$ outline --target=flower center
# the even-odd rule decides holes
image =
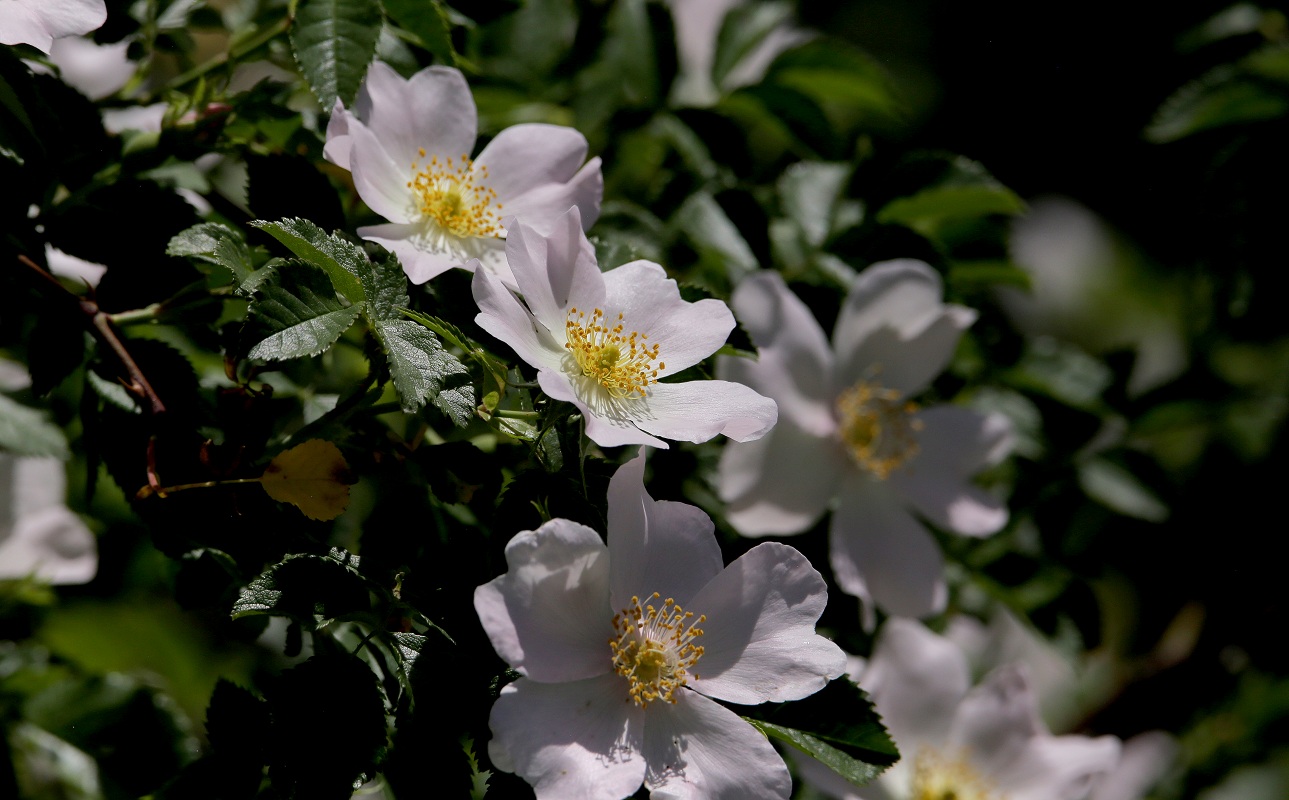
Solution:
[[[923,747],[914,759],[910,800],[1006,800],[1003,796],[994,793],[991,784],[964,758],[948,759],[933,749]]]
[[[694,618],[694,613],[685,611],[670,598],[664,600],[660,609],[650,604],[642,606],[639,597],[633,596],[631,605],[614,615],[613,623],[617,636],[609,642],[614,670],[630,682],[629,693],[634,703],[643,708],[657,700],[675,704],[674,693],[688,682],[691,669],[703,655],[704,648],[692,642],[704,632],[696,626],[706,621],[705,615]],[[645,602],[661,597],[656,591]]]
[[[659,361],[660,344],[647,344],[648,335],[633,331],[625,333],[622,313],[618,313],[617,325],[610,327],[606,324],[604,311],[596,307],[588,320],[585,313],[574,307],[566,315],[566,348],[571,355],[572,363],[566,363],[566,371],[593,379],[603,386],[613,398],[646,397],[648,386],[657,382],[658,371],[665,368],[665,362]]]
[[[914,402],[902,401],[900,392],[862,380],[837,396],[836,405],[840,421],[839,437],[856,464],[883,480],[917,454],[918,448],[916,433],[923,425],[912,416],[920,409]]]
[[[445,232],[460,237],[498,237],[503,233],[498,214],[503,207],[496,202],[497,192],[484,184],[488,177],[487,166],[482,166],[476,171],[472,160],[464,154],[456,165],[451,157],[441,162],[435,155],[427,162],[412,161],[413,178],[407,184],[415,196],[415,205],[423,219],[433,221]],[[418,151],[423,160],[427,152],[422,148]]]

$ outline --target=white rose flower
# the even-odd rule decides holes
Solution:
[[[54,39],[88,33],[102,26],[106,19],[107,13],[104,0],[0,0],[0,44],[11,45],[28,44],[48,54]]]

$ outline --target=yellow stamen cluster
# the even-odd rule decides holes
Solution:
[[[417,209],[423,218],[435,222],[446,232],[459,237],[499,237],[503,232],[500,221],[501,204],[497,203],[497,192],[486,185],[488,171],[486,166],[475,169],[472,160],[463,154],[458,164],[450,157],[442,162],[434,155],[425,164],[414,160],[411,165],[413,177],[406,185],[414,192]],[[426,152],[423,148],[418,151],[421,158],[425,158]]]
[[[675,704],[675,691],[685,685],[691,675],[690,671],[704,653],[704,648],[692,642],[704,632],[696,626],[706,621],[705,614],[694,619],[694,613],[685,611],[670,598],[664,600],[660,609],[650,604],[642,606],[639,596],[633,596],[631,606],[614,615],[613,623],[617,636],[609,641],[615,671],[630,682],[629,694],[636,705],[643,708],[656,699]],[[661,597],[656,591],[645,602]]]
[[[991,785],[965,758],[947,759],[933,749],[923,748],[914,759],[910,800],[1007,800],[1003,795],[995,794]]]
[[[915,456],[919,449],[915,433],[921,429],[921,422],[911,417],[920,409],[914,402],[902,401],[900,392],[862,380],[837,396],[836,404],[839,420],[839,437],[856,464],[883,480]]]
[[[665,362],[659,361],[660,345],[647,343],[648,335],[633,331],[625,333],[622,313],[618,313],[616,325],[609,327],[605,320],[605,312],[596,307],[589,318],[575,307],[566,314],[566,347],[573,360],[570,370],[597,381],[616,399],[647,396],[647,386],[657,383],[659,371],[665,369]]]

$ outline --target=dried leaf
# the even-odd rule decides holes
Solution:
[[[290,503],[300,509],[309,518],[322,521],[335,519],[347,508],[350,498],[349,486],[355,480],[338,448],[331,442],[314,438],[281,453],[271,461],[261,479],[261,484],[270,497],[280,502]]]

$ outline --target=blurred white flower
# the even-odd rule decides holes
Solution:
[[[0,0],[0,44],[11,45],[28,44],[48,54],[54,39],[84,34],[99,28],[106,20],[107,13],[104,0]]]
[[[475,591],[475,607],[497,653],[524,676],[503,689],[491,712],[489,753],[495,765],[527,779],[540,799],[614,800],[632,795],[643,782],[658,798],[788,798],[792,783],[783,761],[763,735],[712,698],[743,705],[794,700],[813,694],[844,670],[845,655],[813,628],[827,601],[824,580],[795,549],[776,543],[762,543],[725,568],[711,520],[697,508],[680,503],[654,501],[643,487],[644,456],[640,455],[620,468],[611,481],[608,498],[608,545],[590,528],[560,518],[515,536],[506,547],[508,572]]]
[[[104,265],[88,261],[66,253],[50,245],[46,245],[46,261],[51,273],[57,276],[71,279],[77,281],[82,281],[92,287],[96,287],[107,269]]]
[[[0,580],[33,577],[55,584],[79,584],[89,582],[97,572],[97,554],[94,536],[81,519],[66,506],[66,478],[63,464],[55,458],[20,457],[0,451]],[[0,389],[11,391],[30,386],[30,378],[22,365],[0,358]]]
[[[779,420],[773,431],[758,442],[727,445],[719,466],[718,488],[732,526],[744,536],[793,535],[813,527],[836,497],[830,528],[830,558],[838,586],[864,600],[865,626],[874,626],[874,604],[895,615],[917,617],[943,610],[947,599],[942,553],[919,516],[947,531],[970,536],[988,536],[1006,524],[1006,505],[973,485],[970,476],[1005,457],[1014,438],[1007,418],[947,404],[923,409],[912,402],[947,364],[962,332],[976,319],[973,310],[943,303],[940,277],[923,262],[903,260],[872,265],[857,277],[837,321],[831,347],[811,313],[776,273],[764,272],[746,279],[733,294],[733,307],[759,349],[759,361],[725,356],[718,360],[717,376],[746,384],[779,402]]]
[[[504,257],[506,230],[502,217],[517,216],[526,224],[545,233],[570,206],[577,206],[587,227],[598,218],[603,187],[599,157],[586,161],[588,145],[582,134],[572,128],[543,124],[518,124],[502,131],[472,160],[477,130],[477,112],[469,88],[459,70],[440,66],[430,67],[405,80],[386,64],[373,62],[351,111],[337,103],[327,129],[326,159],[352,172],[355,187],[366,204],[390,223],[358,228],[359,235],[396,252],[411,282],[422,283],[454,267],[470,268],[475,258],[513,287],[514,281]]]
[[[57,67],[62,80],[92,100],[99,100],[114,94],[125,86],[134,73],[137,65],[127,57],[129,40],[100,46],[86,37],[65,37],[54,42],[49,51],[51,62]]]
[[[761,437],[775,424],[775,403],[741,384],[714,380],[667,383],[658,381],[696,364],[722,347],[735,322],[726,304],[713,298],[691,303],[681,299],[677,285],[658,264],[638,260],[601,273],[574,206],[544,235],[521,221],[512,225],[505,248],[523,303],[487,269],[476,269],[472,293],[481,310],[475,321],[485,330],[512,347],[522,360],[537,368],[540,387],[551,398],[573,402],[584,415],[587,436],[601,446],[644,444],[667,448],[659,437],[700,443],[721,433],[740,442]]]
[[[869,694],[900,751],[902,759],[869,785],[856,788],[816,761],[797,758],[803,777],[826,795],[847,800],[926,800],[931,797],[961,800],[1083,800],[1110,774],[1120,759],[1120,742],[1116,737],[1052,736],[1040,721],[1023,665],[1000,666],[973,688],[965,655],[950,641],[935,634],[916,621],[896,618],[886,620],[859,683]]]

